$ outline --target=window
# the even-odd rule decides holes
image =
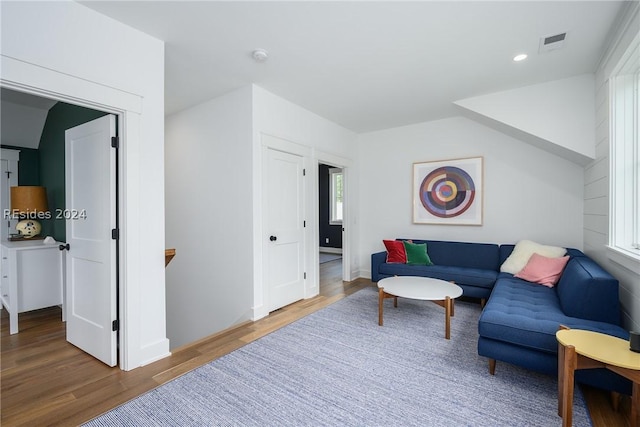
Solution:
[[[343,216],[343,174],[342,169],[338,168],[329,168],[330,188],[330,207],[331,211],[330,220],[330,224],[335,225],[342,224]]]
[[[617,66],[610,80],[610,101],[611,105],[610,128],[610,170],[611,182],[609,243],[611,248],[629,258],[640,261],[640,149],[639,145],[640,101],[639,97],[640,83],[640,33]]]

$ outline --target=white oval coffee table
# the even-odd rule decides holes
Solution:
[[[387,298],[394,298],[394,307],[397,307],[397,297],[421,300],[429,300],[445,308],[445,338],[450,340],[450,317],[454,315],[454,299],[462,295],[463,291],[459,286],[453,283],[438,279],[424,277],[404,276],[396,276],[382,279],[378,282],[379,294],[379,325],[383,326],[383,301]]]

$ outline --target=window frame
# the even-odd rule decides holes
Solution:
[[[329,188],[330,210],[329,225],[342,225],[344,216],[344,176],[342,168],[329,168]],[[338,218],[338,203],[336,191],[336,181],[338,174],[341,178],[342,187],[340,196],[342,199],[340,213],[340,218]]]
[[[640,34],[638,34],[613,71],[609,79],[610,127],[610,165],[609,240],[608,245],[610,259],[636,272],[640,272],[640,139]]]

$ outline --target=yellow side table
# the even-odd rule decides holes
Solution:
[[[564,427],[572,425],[572,417],[574,386],[574,374],[576,369],[583,369],[606,368],[632,381],[633,387],[630,424],[633,427],[638,425],[638,410],[640,402],[640,353],[632,352],[629,348],[629,342],[619,338],[604,334],[590,331],[574,329],[563,329],[556,333],[558,343],[558,413],[562,418]]]

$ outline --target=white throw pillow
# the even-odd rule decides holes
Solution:
[[[542,245],[529,240],[522,240],[517,243],[512,253],[511,254],[500,267],[500,271],[513,274],[520,272],[526,265],[533,253],[535,253],[550,258],[556,258],[564,256],[566,252],[566,248]]]

